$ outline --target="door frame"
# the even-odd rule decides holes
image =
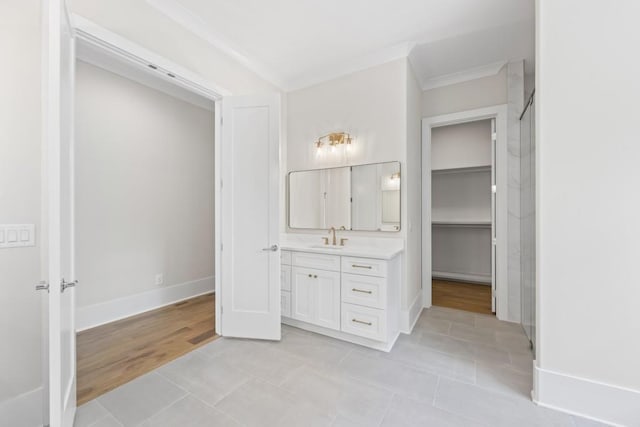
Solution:
[[[496,161],[494,166],[496,171],[496,212],[507,212],[508,155],[507,138],[507,104],[502,104],[489,107],[423,118],[422,123],[422,157],[421,161],[422,203],[422,284],[423,306],[428,309],[432,304],[432,268],[431,213],[431,132],[432,128],[481,120],[496,119]],[[494,225],[496,232],[496,257],[495,261],[496,269],[496,317],[501,320],[508,320],[508,303],[509,299],[507,262],[508,258],[507,237],[507,215],[498,215]]]
[[[215,286],[214,291],[216,295],[215,304],[215,333],[221,335],[222,328],[221,303],[221,248],[223,244],[221,230],[221,210],[222,154],[221,122],[222,101],[225,96],[231,96],[232,92],[212,81],[205,79],[171,60],[157,54],[117,34],[110,31],[79,15],[73,14],[72,18],[77,42],[88,43],[110,55],[114,55],[141,70],[151,73],[169,83],[177,86],[208,99],[214,103],[214,189],[214,276]],[[157,69],[149,72],[149,64],[153,64]]]

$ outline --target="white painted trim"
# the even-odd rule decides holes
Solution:
[[[76,308],[77,315],[76,331],[81,331],[139,314],[201,295],[214,292],[214,276],[204,278],[167,287],[160,288],[112,300],[105,302]]]
[[[400,323],[399,328],[401,333],[407,334],[411,333],[424,307],[423,299],[422,290],[420,290],[415,297],[408,310],[402,310],[400,313]]]
[[[437,278],[454,280],[477,283],[489,286],[491,286],[491,275],[486,275],[468,274],[451,272],[437,271],[432,271],[432,278]]]
[[[496,211],[506,213],[497,217],[496,232],[497,236],[496,261],[497,298],[496,317],[501,320],[508,320],[508,274],[507,267],[508,263],[507,238],[507,187],[508,165],[507,104],[493,106],[425,118],[422,121],[422,211],[423,229],[422,244],[422,266],[431,266],[431,224],[424,225],[425,219],[431,221],[431,185],[424,185],[425,179],[430,179],[431,171],[430,164],[431,128],[492,118],[496,119],[497,140],[496,144],[497,154],[496,184],[498,189],[496,196]],[[426,308],[431,306],[431,286],[432,273],[431,268],[423,268],[422,279],[423,303]]]
[[[214,190],[214,263],[215,291],[217,298],[215,298],[215,333],[222,336],[222,293],[221,280],[222,252],[223,248],[222,243],[222,228],[221,224],[222,207],[221,203],[222,199],[221,195],[222,187],[222,100],[217,100],[215,103],[214,113],[215,117],[214,134],[214,180],[215,183]]]
[[[475,80],[481,78],[493,76],[498,74],[508,61],[504,60],[493,63],[449,74],[433,77],[426,80],[422,83],[422,87],[423,91],[459,83]]]
[[[43,405],[43,388],[39,387],[31,391],[22,394],[0,403],[0,418],[2,425],[11,426],[40,426],[44,424],[42,417],[43,413],[42,409]]]
[[[640,418],[640,391],[621,387],[563,373],[546,370],[534,365],[534,382],[536,391],[533,395],[533,401],[542,406],[569,413],[600,422],[621,426],[637,425]]]
[[[343,332],[319,326],[287,317],[282,316],[281,319],[282,324],[283,324],[324,335],[340,340],[360,345],[382,351],[389,352],[393,347],[400,333],[399,331],[395,333],[390,341],[383,342],[377,341]]]
[[[79,15],[72,15],[77,39],[85,43],[94,45],[126,60],[133,65],[137,65],[143,69],[148,69],[148,65],[152,64],[157,67],[158,77],[212,100],[216,100],[232,94],[221,86],[207,80],[174,62],[155,53],[141,46],[106,29]],[[169,78],[168,73],[176,76]]]

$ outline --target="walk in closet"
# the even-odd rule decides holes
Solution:
[[[432,276],[436,293],[435,283],[446,287],[446,294],[454,298],[456,293],[472,293],[471,299],[479,299],[495,313],[495,301],[491,292],[495,277],[495,255],[493,242],[495,218],[494,198],[495,178],[495,149],[494,145],[495,119],[481,120],[431,128],[431,182],[432,194],[431,205],[432,235]],[[455,286],[464,283],[468,286]],[[476,288],[468,284],[485,288]]]

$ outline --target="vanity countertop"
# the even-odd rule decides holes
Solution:
[[[304,252],[356,257],[382,259],[388,260],[393,258],[402,252],[403,248],[395,245],[383,246],[359,246],[355,245],[335,246],[326,246],[319,244],[311,244],[303,242],[287,241],[281,243],[281,250]]]

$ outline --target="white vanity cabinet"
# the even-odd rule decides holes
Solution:
[[[307,322],[323,327],[340,331],[340,273],[336,272],[300,267],[292,267],[292,305],[291,318]]]
[[[337,255],[300,250],[282,250],[282,293],[283,297],[282,316],[283,323],[377,349],[389,351],[399,334],[398,324],[400,297],[400,256],[392,256],[388,258],[374,258],[362,256]]]

